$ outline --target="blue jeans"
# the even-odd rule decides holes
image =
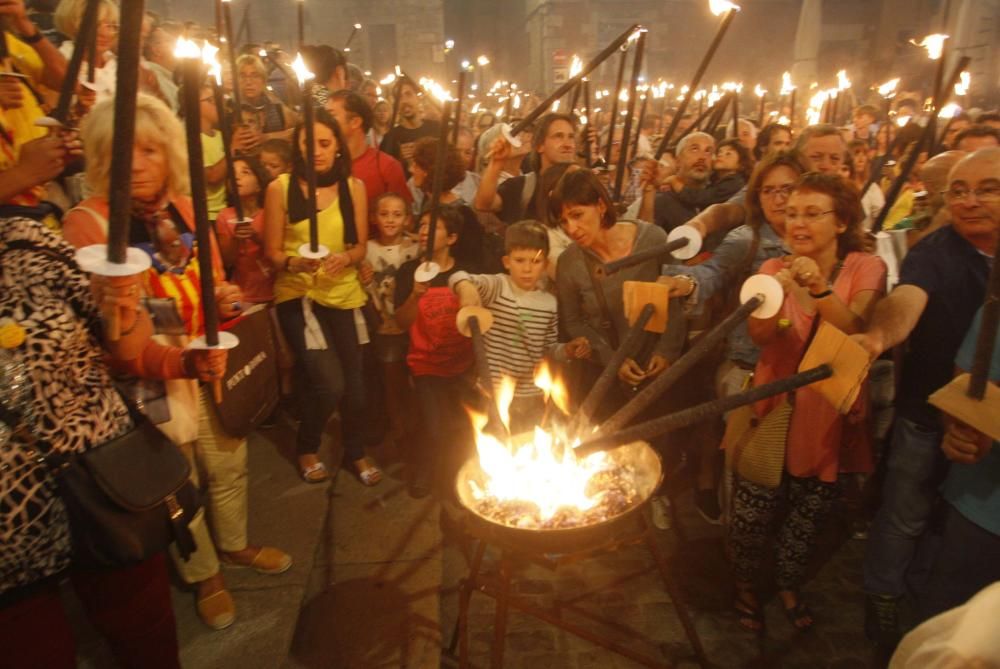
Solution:
[[[313,312],[322,329],[328,348],[324,350],[310,350],[306,348],[304,330],[305,326],[301,300],[296,299],[277,304],[277,310],[283,332],[298,360],[297,370],[304,374],[302,405],[302,418],[296,442],[296,450],[298,455],[315,454],[320,446],[322,434],[330,417],[341,403],[341,437],[346,457],[352,461],[364,457],[366,395],[362,368],[362,352],[358,343],[353,311],[326,307],[313,303]]]
[[[887,471],[882,493],[883,499],[869,532],[864,563],[864,585],[866,593],[899,597],[906,594],[908,583],[919,589],[926,576],[925,566],[915,562],[919,540],[924,533],[936,501],[946,462],[940,448],[942,434],[939,430],[927,428],[905,418],[897,417],[887,458]]]

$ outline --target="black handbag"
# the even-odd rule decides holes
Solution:
[[[186,561],[195,550],[194,540],[188,526],[201,506],[200,494],[191,481],[189,460],[151,423],[142,416],[135,418],[135,427],[124,435],[79,454],[45,454],[42,459],[52,468],[68,518],[75,562],[80,566],[114,568],[138,563],[164,550],[172,543],[176,543],[178,551]]]

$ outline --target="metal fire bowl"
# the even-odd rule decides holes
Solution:
[[[522,550],[538,554],[560,554],[582,552],[610,543],[617,539],[636,535],[641,527],[639,515],[659,486],[663,477],[662,463],[659,455],[647,442],[636,442],[607,452],[609,456],[621,462],[633,463],[637,474],[636,487],[640,501],[618,515],[593,524],[568,528],[540,529],[511,527],[479,514],[468,481],[475,480],[482,483],[484,476],[475,456],[466,461],[457,474],[456,487],[458,499],[468,512],[466,521],[471,524],[470,531],[487,542],[515,547]]]

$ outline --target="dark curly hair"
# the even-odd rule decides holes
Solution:
[[[448,146],[446,150],[442,188],[443,193],[451,190],[465,179],[466,172],[463,159],[459,151],[454,146]],[[417,165],[429,175],[433,175],[439,138],[434,137],[425,137],[420,139],[415,143],[412,160]],[[429,192],[431,187],[431,178],[429,177],[423,188]]]
[[[837,257],[843,260],[850,252],[864,252],[864,240],[861,225],[864,215],[860,202],[860,191],[853,183],[837,175],[809,172],[802,175],[793,189],[793,193],[817,193],[827,195],[832,199],[834,216],[846,229],[837,236]]]

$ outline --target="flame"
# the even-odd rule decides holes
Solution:
[[[618,97],[621,102],[628,102],[629,98],[629,94],[627,90],[623,89],[620,89]]]
[[[201,53],[203,62],[209,67],[208,75],[214,78],[218,85],[222,86],[222,69],[217,57],[219,49],[207,41],[203,45]]]
[[[484,55],[481,55],[477,57],[477,62],[480,67],[484,67],[490,64],[489,58]]]
[[[471,113],[475,113],[479,112],[481,106],[480,102],[477,101],[473,106],[470,112]]]
[[[954,118],[961,110],[961,108],[958,104],[954,103],[950,103],[941,108],[938,114],[938,117],[948,119]]]
[[[535,385],[543,391],[546,402],[551,401],[565,414],[569,415],[569,396],[565,385],[562,380],[553,376],[547,361],[543,360],[540,364],[534,378]]]
[[[179,59],[200,59],[202,52],[194,41],[189,40],[182,36],[178,38],[175,44],[174,56]]]
[[[560,105],[561,100],[557,100],[552,104],[551,108],[551,112],[558,112]]]
[[[852,82],[848,79],[847,75],[846,70],[841,70],[837,72],[838,88],[839,91],[843,91],[848,89],[852,87]]]
[[[944,43],[950,36],[941,34],[931,34],[924,37],[920,43],[910,39],[910,43],[926,49],[928,56],[931,60],[938,60],[943,53]]]
[[[444,102],[452,100],[450,92],[448,89],[432,79],[421,77],[419,81],[420,86],[434,97],[441,102]]]
[[[571,65],[569,72],[570,78],[577,76],[581,72],[583,68],[583,64],[581,60],[578,56],[574,54],[572,58]]]
[[[759,97],[764,97],[768,91],[762,88],[761,84],[756,84],[754,88],[754,93]]]
[[[571,442],[557,430],[548,431],[539,425],[535,427],[533,434],[516,438],[514,443],[505,443],[492,434],[484,431],[488,421],[485,415],[469,410],[475,433],[479,464],[484,475],[482,486],[470,480],[470,488],[475,499],[494,498],[501,502],[515,500],[533,503],[539,508],[539,516],[543,522],[552,518],[561,508],[575,507],[581,511],[590,510],[602,500],[601,491],[587,492],[589,482],[594,475],[611,467],[607,453],[597,452],[583,459],[578,459],[573,449],[578,442]],[[559,379],[553,378],[550,368],[543,362],[536,373],[535,383],[564,413],[568,407],[566,389]],[[501,382],[496,398],[501,419],[509,425],[509,405],[514,395],[515,381],[505,377]]]
[[[727,0],[709,0],[709,4],[710,10],[714,15],[718,16],[727,11],[739,11],[741,7]]]
[[[393,73],[391,73],[382,79],[381,79],[379,83],[384,86],[388,86],[395,82],[397,76]]]
[[[696,101],[700,100],[708,95],[708,91],[704,89],[699,89],[701,90],[696,91],[692,98],[692,99]]]
[[[313,79],[315,75],[306,67],[301,53],[299,53],[291,64],[291,68],[295,74],[300,85],[302,85],[307,81]]]
[[[898,85],[901,79],[897,77],[879,86],[877,90],[882,97],[887,98],[894,96]]]
[[[971,74],[967,71],[960,72],[960,81],[956,83],[954,88],[956,96],[963,96],[967,95],[971,86]]]
[[[791,122],[789,118],[783,115],[778,118],[778,119],[777,123],[788,126]]]
[[[787,71],[782,74],[782,84],[780,92],[782,96],[789,95],[796,88],[792,82],[790,72]]]
[[[520,93],[515,94],[512,105],[513,109],[520,109],[522,103],[522,99]]]
[[[912,117],[907,115],[908,116],[897,116],[896,122],[899,127],[903,127],[909,124]]]

